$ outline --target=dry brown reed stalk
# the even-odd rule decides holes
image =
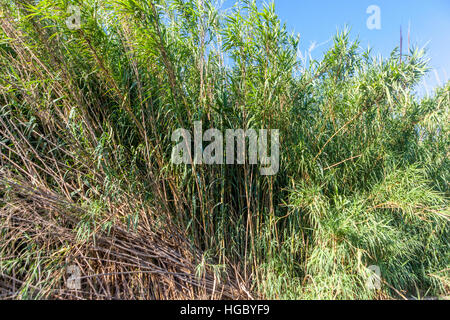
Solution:
[[[24,253],[26,243],[33,243],[38,245],[42,254],[38,259],[53,258],[60,261],[59,268],[53,268],[50,274],[44,275],[38,270],[39,276],[29,288],[33,295],[51,299],[229,299],[248,297],[233,278],[219,279],[214,273],[206,272],[200,278],[196,274],[196,266],[202,258],[201,252],[191,247],[188,241],[170,224],[162,231],[155,232],[149,222],[140,224],[137,229],[131,230],[121,223],[115,223],[108,232],[96,231],[91,239],[77,239],[71,227],[77,224],[84,209],[49,191],[37,188],[24,181],[15,181],[3,171],[0,176],[0,193],[8,193],[12,195],[0,211],[1,225],[9,231],[2,240],[10,243],[2,243],[1,248],[10,248],[9,252],[2,251],[1,260],[12,256],[17,258]],[[0,294],[5,297],[14,297],[30,279],[26,273],[7,274],[2,270],[0,277]],[[64,284],[66,279],[65,266],[70,263],[78,265],[81,271],[82,290],[68,290]],[[123,215],[123,210],[130,209],[117,207],[117,212],[111,212],[110,215]],[[38,269],[46,266],[36,265]],[[49,278],[54,280],[48,285]],[[146,214],[144,208],[142,214]]]

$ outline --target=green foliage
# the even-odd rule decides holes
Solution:
[[[130,232],[130,244],[144,230],[169,234],[167,247],[173,247],[171,233],[194,265],[191,271],[210,290],[177,292],[169,297],[215,297],[216,283],[224,283],[243,289],[243,297],[349,299],[395,298],[410,295],[448,295],[449,286],[449,156],[449,130],[450,82],[430,97],[419,99],[414,90],[428,70],[425,52],[415,48],[401,59],[397,49],[385,60],[361,49],[358,41],[353,41],[348,28],[338,32],[323,58],[303,66],[297,55],[300,38],[288,33],[278,18],[273,4],[258,8],[255,1],[246,0],[225,14],[207,0],[97,0],[81,1],[53,0],[27,1],[11,0],[2,2],[1,11],[7,17],[0,21],[0,194],[5,201],[0,202],[0,278],[14,274],[24,283],[18,297],[50,297],[57,282],[42,276],[33,279],[33,272],[41,264],[50,272],[57,269],[61,278],[61,262],[77,250],[90,255],[98,239],[108,242],[114,232]],[[280,171],[275,177],[260,176],[256,165],[173,165],[170,161],[172,147],[171,134],[177,128],[190,129],[200,119],[204,128],[280,129],[281,155]],[[30,224],[26,232],[11,225],[7,217],[25,212],[14,209],[19,202],[26,212],[25,195],[10,183],[29,186],[28,190],[47,190],[45,199],[64,198],[64,215],[54,216],[55,206],[38,205],[32,212],[43,218]],[[381,267],[382,288],[376,292],[366,287],[367,265]],[[69,4],[81,6],[81,30],[71,30],[66,26]],[[64,241],[51,234],[41,238],[38,227],[47,221],[67,231]],[[111,297],[111,292],[92,283],[88,297]],[[143,265],[127,260],[128,264],[140,271]],[[151,298],[168,297],[162,293],[153,293]],[[26,245],[32,246],[25,252],[16,248]],[[35,258],[41,253],[53,258]],[[17,241],[4,240],[3,234]]]

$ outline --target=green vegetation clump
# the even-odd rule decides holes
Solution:
[[[255,298],[286,299],[381,299],[448,295],[450,290],[449,253],[449,128],[450,82],[438,89],[432,97],[420,98],[414,92],[428,69],[424,51],[415,48],[401,58],[397,49],[385,60],[361,49],[346,30],[338,32],[321,60],[304,63],[298,54],[299,38],[289,33],[276,15],[273,4],[259,9],[253,1],[245,1],[226,12],[218,10],[210,1],[184,0],[3,0],[0,9],[0,298],[142,299]],[[172,133],[179,128],[192,129],[194,121],[202,121],[203,128],[234,129],[280,129],[280,170],[275,176],[261,176],[258,165],[172,165]],[[81,289],[67,288],[67,267],[75,265],[81,272]],[[381,288],[373,290],[366,285],[371,264],[381,268]],[[67,22],[73,18],[69,5],[80,7],[80,29]]]

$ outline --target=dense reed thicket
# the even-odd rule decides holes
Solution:
[[[298,55],[299,38],[289,33],[276,15],[272,5],[261,8],[246,0],[225,13],[204,0],[2,0],[0,10],[0,291],[1,298],[184,299],[188,298],[365,299],[448,294],[450,287],[449,258],[449,127],[450,83],[436,90],[434,96],[419,99],[413,91],[428,69],[424,51],[414,49],[401,59],[397,49],[385,60],[361,49],[345,30],[336,34],[332,45],[321,60],[304,64]],[[204,128],[280,129],[280,171],[274,176],[261,176],[257,165],[172,165],[172,132],[179,128],[192,129],[193,122],[201,120]],[[82,272],[82,289],[66,289],[67,266],[76,264]],[[381,290],[370,290],[366,285],[369,264],[381,268]],[[81,29],[68,29],[69,4],[81,8]]]

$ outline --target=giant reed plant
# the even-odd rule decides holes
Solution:
[[[0,293],[3,298],[131,298],[154,299],[193,298],[396,298],[411,295],[447,295],[449,289],[448,164],[450,85],[439,88],[434,96],[419,100],[414,90],[428,69],[423,50],[413,50],[400,61],[397,49],[386,59],[374,57],[370,51],[363,51],[347,30],[338,33],[322,59],[304,66],[297,57],[299,39],[288,33],[270,4],[259,9],[253,1],[244,1],[227,12],[218,10],[211,1],[177,0],[77,0],[3,0],[1,4],[0,39]],[[172,165],[172,132],[179,128],[192,128],[194,121],[202,121],[204,128],[280,129],[281,167],[276,176],[260,176],[257,165]],[[82,290],[69,290],[64,286],[67,265],[76,263],[82,271]],[[379,265],[383,277],[381,290],[369,290],[365,284],[368,265]],[[81,28],[73,30],[66,25],[69,4],[81,7]]]

